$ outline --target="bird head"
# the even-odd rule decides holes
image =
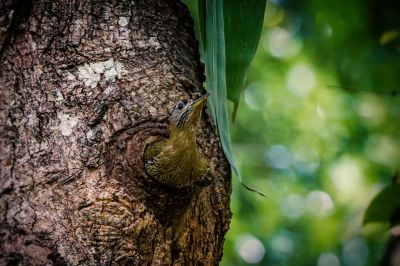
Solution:
[[[177,129],[192,129],[194,130],[197,126],[200,120],[203,107],[205,104],[209,95],[208,93],[198,99],[194,101],[185,99],[178,102],[174,108],[170,117],[170,123],[172,128]]]

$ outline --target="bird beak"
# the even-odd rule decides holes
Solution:
[[[207,99],[210,94],[211,93],[206,93],[206,94],[200,97],[200,98],[193,102],[191,106],[192,108],[201,110],[203,106],[204,106],[207,101]]]

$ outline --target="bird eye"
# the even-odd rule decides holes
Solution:
[[[178,111],[179,110],[182,110],[185,106],[185,105],[184,101],[180,101],[177,106]]]

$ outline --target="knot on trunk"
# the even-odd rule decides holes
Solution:
[[[146,150],[151,143],[168,138],[168,132],[166,124],[155,122],[149,122],[125,131],[116,136],[108,146],[105,159],[106,175],[117,179],[128,193],[131,188],[137,189],[138,184],[146,196],[145,202],[149,204],[151,208],[155,208],[155,210],[165,210],[181,209],[188,204],[195,194],[201,189],[193,185],[181,188],[175,188],[167,186],[159,182],[147,173],[145,165],[146,163]],[[164,211],[163,212],[161,216],[165,216]]]

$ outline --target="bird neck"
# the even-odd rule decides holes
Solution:
[[[170,130],[170,137],[168,142],[172,145],[177,148],[180,148],[189,151],[196,149],[196,137],[195,130],[189,127],[190,128],[183,128],[171,127]]]

